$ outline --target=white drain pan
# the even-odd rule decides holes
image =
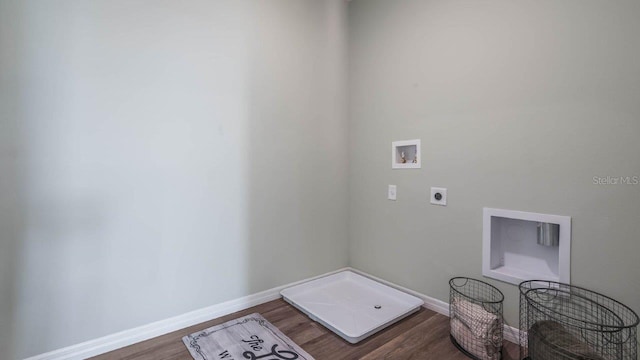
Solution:
[[[421,299],[390,287],[350,271],[343,271],[338,273],[308,282],[282,290],[281,294],[285,300],[306,314],[313,320],[319,322],[332,331],[351,343],[356,343],[392,324],[417,311],[424,304]]]

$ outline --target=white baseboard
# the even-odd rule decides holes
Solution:
[[[520,340],[520,330],[511,326],[504,324],[503,338],[506,340],[518,345]],[[524,334],[526,335],[526,331]]]
[[[31,357],[25,360],[80,360],[105,353],[178,330],[223,316],[281,298],[280,291],[288,287],[343,271],[349,268],[344,268],[321,275],[270,289],[257,293],[211,306],[174,317],[124,331],[64,348]]]
[[[280,298],[280,290],[342,271],[349,270],[420,298],[425,302],[424,307],[449,317],[449,304],[445,302],[376,277],[354,268],[347,267],[307,279],[284,285],[201,309],[181,315],[117,333],[28,358],[27,360],[80,360],[105,353],[178,330],[223,316],[271,301]],[[519,340],[519,330],[505,324],[504,329],[504,339],[517,344]]]

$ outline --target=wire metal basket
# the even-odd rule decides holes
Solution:
[[[639,321],[638,316],[632,309],[609,297],[583,288],[557,282],[534,280],[522,282],[519,286],[520,294],[520,358],[535,360],[637,360],[637,328]]]
[[[502,356],[503,330],[503,304],[504,296],[501,291],[489,284],[479,280],[463,277],[455,277],[450,280],[450,337],[452,342],[459,350],[472,359],[481,360],[500,360]]]

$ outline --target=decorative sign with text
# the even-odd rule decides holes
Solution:
[[[183,341],[189,350],[193,358],[197,360],[294,360],[313,360],[313,358],[259,314],[254,313],[196,333],[183,337]]]

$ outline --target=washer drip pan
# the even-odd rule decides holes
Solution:
[[[421,299],[375,281],[351,271],[343,271],[338,273],[295,286],[282,290],[281,294],[286,301],[349,342],[356,343],[413,313],[419,310],[424,303]]]

